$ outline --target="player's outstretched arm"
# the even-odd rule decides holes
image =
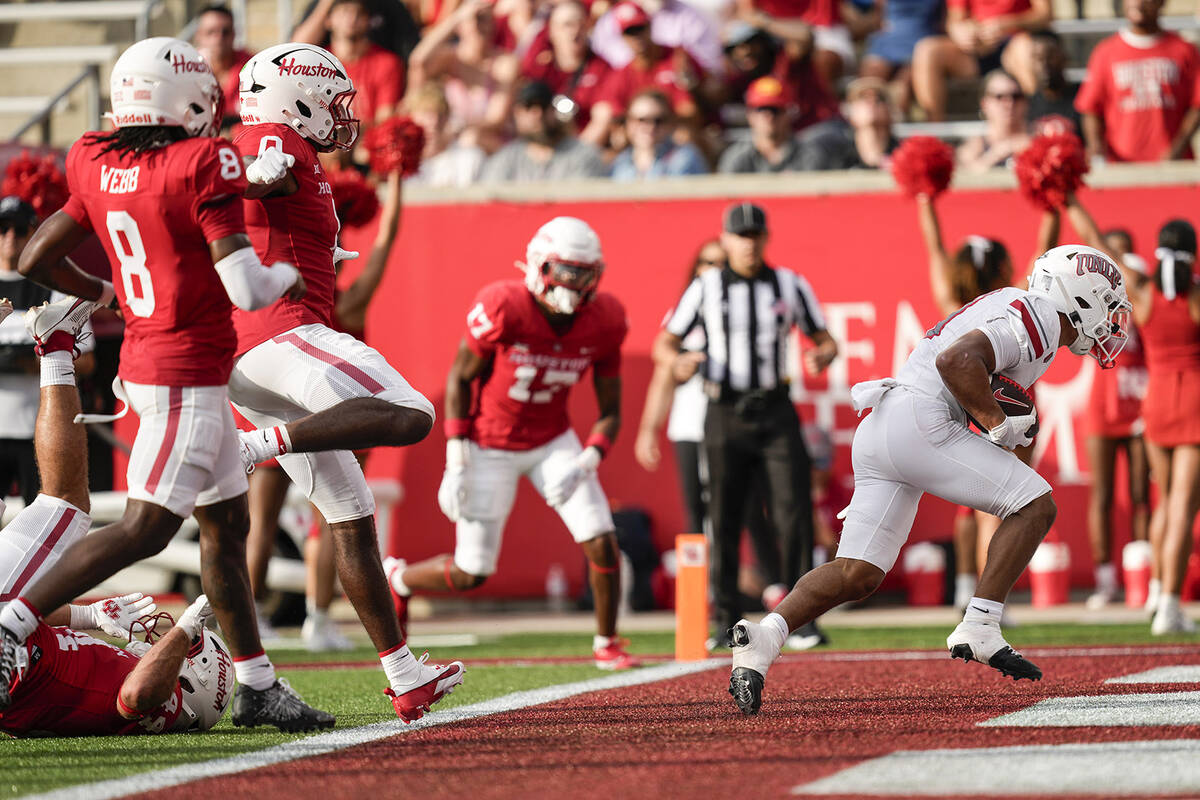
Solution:
[[[210,242],[210,252],[214,266],[231,301],[240,309],[251,311],[265,307],[285,295],[294,300],[300,299],[308,290],[298,270],[291,263],[277,262],[268,267],[261,263],[248,238],[243,232]]]
[[[379,227],[371,252],[363,269],[350,286],[339,295],[335,310],[335,317],[343,327],[360,330],[364,327],[367,310],[383,278],[399,228],[402,209],[402,179],[399,171],[388,175]]]
[[[951,276],[953,271],[951,261],[945,249],[934,199],[925,195],[919,195],[916,199],[918,214],[919,229],[928,255],[930,284],[934,299],[940,313],[947,316],[957,310],[960,306],[952,285]]]
[[[92,232],[61,210],[54,213],[33,235],[19,258],[18,270],[25,277],[45,287],[87,300],[98,301],[106,305],[113,300],[113,289],[110,283],[85,272],[67,258]]]

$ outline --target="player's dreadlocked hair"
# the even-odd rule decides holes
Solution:
[[[101,153],[115,151],[122,155],[137,154],[166,147],[174,143],[190,137],[182,126],[133,126],[120,128],[107,133],[92,133],[93,140],[106,143]]]
[[[1012,263],[1007,250],[1002,242],[982,236],[969,236],[956,253],[953,260],[954,269],[951,279],[957,302],[965,305],[983,294],[1012,285]]]

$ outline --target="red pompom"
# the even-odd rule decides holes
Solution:
[[[1088,172],[1089,166],[1081,140],[1073,134],[1037,135],[1026,150],[1019,154],[1016,160],[1016,173],[1021,193],[1034,204],[1046,210],[1056,210],[1064,207],[1068,197],[1083,185],[1083,176]]]
[[[934,197],[943,192],[949,185],[954,170],[955,158],[953,148],[934,137],[916,136],[905,140],[892,155],[891,164],[893,176],[902,190],[911,197],[923,195]]]
[[[68,198],[68,187],[64,173],[59,169],[53,155],[36,157],[26,150],[9,162],[5,170],[4,180],[0,186],[0,196],[16,195],[33,207],[39,218],[44,219],[65,205]]]
[[[376,174],[385,176],[397,171],[406,177],[415,174],[419,168],[425,143],[425,131],[408,116],[398,116],[391,118],[368,131],[364,139],[364,145],[370,153],[370,168]]]
[[[335,209],[342,227],[360,227],[369,223],[378,213],[380,203],[375,189],[370,186],[358,170],[351,168],[327,171],[327,175],[331,184]]]

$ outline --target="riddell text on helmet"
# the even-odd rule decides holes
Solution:
[[[339,71],[324,64],[307,64],[299,63],[294,57],[289,59],[285,58],[277,62],[280,76],[289,75],[328,78],[343,77]]]

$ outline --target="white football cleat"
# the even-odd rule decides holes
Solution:
[[[1152,621],[1151,628],[1152,635],[1191,634],[1196,632],[1196,624],[1184,611],[1176,597],[1162,597]]]
[[[746,715],[757,714],[761,705],[761,696],[765,681],[765,676],[770,666],[779,656],[784,642],[776,629],[742,619],[730,629],[731,644],[733,660],[729,691],[739,709]]]
[[[998,670],[1003,675],[1013,677],[1014,681],[1022,679],[1041,680],[1042,672],[1037,666],[1012,649],[1005,640],[997,623],[968,621],[963,620],[946,640],[952,658],[960,658],[965,661],[977,661]]]
[[[319,619],[309,614],[305,619],[301,631],[301,637],[309,652],[319,652],[346,651],[354,648],[353,642],[339,632],[332,619],[326,616]]]
[[[37,345],[36,350],[40,356],[51,351],[73,351],[83,326],[100,306],[97,303],[74,297],[66,297],[53,303],[47,303],[27,310],[23,318],[26,329]]]

